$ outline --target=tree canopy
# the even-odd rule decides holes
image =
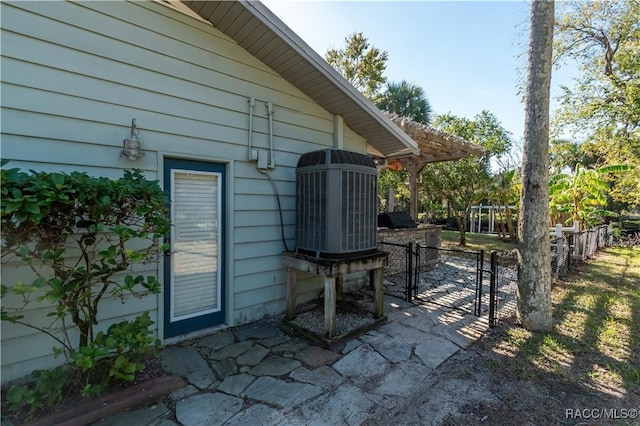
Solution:
[[[610,174],[629,171],[627,167],[623,165],[604,166],[597,169],[587,168],[582,163],[577,163],[572,173],[562,173],[554,175],[551,180],[549,189],[550,199],[550,214],[557,224],[561,222],[561,214],[564,213],[568,216],[567,220],[580,221],[585,228],[602,222],[602,217],[615,213],[606,210],[607,198],[610,189],[605,178]]]
[[[375,100],[379,96],[380,88],[386,81],[384,74],[388,57],[388,53],[370,45],[368,38],[364,36],[362,32],[358,32],[345,37],[345,47],[338,49],[331,49],[326,52],[325,57],[326,61],[345,77],[353,86],[370,99]]]
[[[556,21],[554,46],[556,66],[561,66],[568,61],[573,61],[578,65],[580,73],[572,87],[563,87],[560,105],[555,117],[556,132],[577,135],[580,146],[585,155],[594,159],[596,167],[625,163],[636,169],[622,175],[611,185],[611,195],[614,200],[624,202],[631,208],[640,206],[640,53],[640,2],[636,0],[595,2],[569,2],[560,4],[558,17]]]
[[[486,150],[483,157],[469,157],[455,161],[427,164],[421,173],[422,179],[422,187],[428,195],[445,198],[449,204],[460,231],[460,244],[464,246],[466,242],[465,232],[471,207],[485,197],[492,181],[490,166],[490,159],[508,151],[511,146],[512,142],[510,133],[504,129],[496,117],[488,111],[483,111],[472,119],[463,118],[450,114],[438,116],[434,122],[434,126],[440,130],[456,135],[481,146]]]

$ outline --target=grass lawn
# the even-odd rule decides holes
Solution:
[[[533,333],[512,325],[503,325],[493,349],[497,357],[489,360],[491,369],[498,375],[538,383],[542,381],[560,389],[570,388],[591,395],[596,394],[614,398],[622,403],[638,404],[640,400],[640,247],[630,248],[612,248],[600,253],[591,261],[583,265],[564,281],[554,283],[552,293],[554,324],[553,331],[546,333]],[[628,408],[639,408],[627,405]]]
[[[446,248],[462,248],[470,250],[480,250],[484,249],[487,254],[492,250],[503,251],[510,250],[516,247],[516,243],[509,241],[499,239],[496,234],[469,233],[468,231],[465,235],[466,239],[466,247],[459,247],[459,231],[443,230],[442,233],[442,246]]]

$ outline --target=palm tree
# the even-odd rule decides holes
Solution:
[[[550,182],[549,192],[551,208],[557,211],[571,214],[571,220],[579,221],[586,227],[598,222],[603,215],[614,214],[605,210],[607,195],[610,189],[605,179],[606,174],[621,172],[630,169],[625,165],[614,165],[601,167],[597,169],[586,168],[580,163],[576,163],[574,174],[560,174],[554,175]]]
[[[549,214],[548,184],[549,178],[549,114],[554,16],[554,1],[533,1],[531,5],[530,33],[525,108],[525,135],[523,149],[522,182],[519,221],[517,316],[525,329],[532,331],[550,331],[553,325],[551,306],[551,271],[548,218]]]
[[[394,113],[420,123],[426,124],[430,124],[432,111],[430,104],[424,93],[424,91],[421,87],[403,80],[399,82],[389,82],[385,90],[380,99],[377,103],[377,107],[387,112]]]

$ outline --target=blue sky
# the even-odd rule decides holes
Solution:
[[[317,52],[322,56],[328,49],[344,47],[344,37],[354,32],[363,32],[372,45],[389,53],[386,76],[393,81],[404,79],[422,86],[435,113],[440,114],[450,112],[456,115],[470,118],[484,109],[491,111],[518,142],[522,139],[524,125],[524,107],[518,94],[518,78],[525,79],[530,3],[526,1],[351,1],[298,1],[264,0],[263,3]],[[569,84],[571,76],[564,69],[553,74],[552,95],[556,93],[560,83]]]

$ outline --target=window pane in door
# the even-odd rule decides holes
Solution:
[[[208,313],[219,311],[220,290],[219,273],[219,238],[218,219],[220,215],[220,177],[218,173],[208,172],[172,170],[172,236],[171,240],[172,281],[172,307],[171,318],[178,320]]]

